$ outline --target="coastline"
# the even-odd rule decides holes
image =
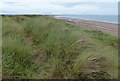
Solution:
[[[116,36],[118,36],[118,24],[103,22],[99,21],[87,20],[83,19],[79,19],[64,17],[60,17],[62,18],[56,18],[62,20],[70,24],[73,24],[81,27],[86,29],[93,30],[100,30],[104,32],[105,33],[110,34]]]

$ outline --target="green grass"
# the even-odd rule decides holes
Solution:
[[[83,79],[81,78],[88,79],[105,79],[103,78],[109,79],[113,78],[113,79],[117,78],[118,66],[117,62],[118,54],[118,41],[117,37],[106,34],[100,31],[92,30],[88,30],[72,25],[66,23],[60,20],[59,20],[45,16],[3,16],[3,22],[2,20],[3,25],[2,32],[3,40],[2,38],[3,44],[3,78],[13,78],[28,79],[26,78],[33,79],[71,79],[76,78]]]

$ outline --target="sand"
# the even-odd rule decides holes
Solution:
[[[118,36],[118,24],[109,23],[96,21],[88,20],[79,19],[67,18],[57,18],[71,24],[73,24],[81,27],[84,28],[91,30],[100,30],[108,34],[115,35],[113,36]]]

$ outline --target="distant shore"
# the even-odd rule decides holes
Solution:
[[[115,35],[113,36],[118,36],[118,24],[109,23],[97,21],[88,20],[80,19],[69,18],[65,17],[60,17],[62,18],[56,18],[62,20],[68,23],[76,25],[81,27],[84,28],[92,30],[100,30],[108,34]]]

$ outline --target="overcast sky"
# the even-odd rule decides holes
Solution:
[[[0,3],[0,13],[20,13],[18,14],[23,13],[31,13],[29,14],[33,13],[46,14],[69,14],[86,15],[116,15],[118,12],[118,0],[1,0]]]

